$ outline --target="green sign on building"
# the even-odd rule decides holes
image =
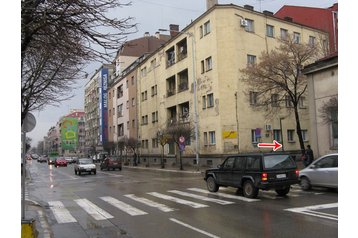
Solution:
[[[71,151],[76,150],[76,146],[78,141],[78,119],[76,118],[64,118],[62,123],[61,126],[61,145],[64,150],[69,150]]]

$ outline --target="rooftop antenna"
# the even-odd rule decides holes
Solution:
[[[265,0],[257,0],[259,3],[259,10],[261,13],[261,2]]]

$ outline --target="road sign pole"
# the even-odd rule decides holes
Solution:
[[[23,221],[25,218],[25,185],[26,167],[26,132],[22,131],[21,139],[22,141],[22,176],[21,180],[22,196],[22,204],[21,217]]]

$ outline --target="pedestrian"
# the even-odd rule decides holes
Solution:
[[[313,150],[312,150],[310,145],[307,145],[307,147],[305,155],[306,158],[305,163],[306,167],[313,162],[314,159]]]

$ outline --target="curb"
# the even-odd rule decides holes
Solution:
[[[196,171],[180,170],[170,169],[154,168],[147,167],[135,166],[123,166],[124,168],[133,169],[151,170],[156,171],[161,171],[168,172],[179,173],[196,174],[200,174],[203,172],[201,171]]]

